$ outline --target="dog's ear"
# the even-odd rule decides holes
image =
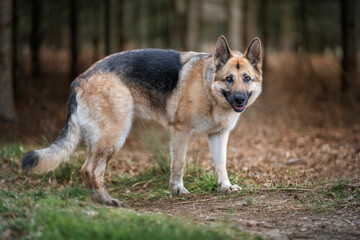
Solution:
[[[216,46],[215,59],[216,69],[219,69],[231,58],[230,49],[226,40],[224,36],[220,36],[217,42]]]
[[[260,70],[262,66],[262,50],[261,43],[260,39],[256,37],[252,41],[245,52],[244,55],[249,61],[250,63],[255,69]]]

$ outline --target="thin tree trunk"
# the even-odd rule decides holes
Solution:
[[[266,70],[267,63],[266,65],[267,56],[268,38],[268,33],[269,29],[268,22],[268,0],[261,0],[260,10],[261,22],[261,31],[262,45],[264,49],[263,54],[264,54],[263,59],[263,63],[262,67],[263,73],[263,77],[265,78],[267,68]]]
[[[124,13],[124,0],[119,0],[118,3],[118,39],[118,47],[119,51],[123,51],[124,49],[125,42],[124,33]]]
[[[302,46],[307,53],[309,50],[309,38],[308,29],[307,12],[307,1],[301,0],[300,0],[301,10],[300,9],[301,17],[301,21],[302,29],[301,27],[302,39]]]
[[[243,30],[243,35],[242,42],[243,40],[243,45],[241,50],[245,49],[247,44],[248,44],[249,40],[249,30],[248,25],[249,11],[250,9],[249,4],[249,0],[243,0],[242,12],[243,14],[243,20],[242,24]]]
[[[0,118],[7,120],[15,120],[16,116],[14,100],[13,96],[12,73],[12,4],[13,4],[11,0],[1,0],[0,3],[0,60],[0,87]]]
[[[350,86],[354,86],[353,82],[357,81],[356,70],[356,40],[355,17],[355,0],[341,0],[341,9],[342,15],[341,13],[342,23],[342,41],[343,55],[342,64],[343,72],[342,74],[341,89],[344,94],[350,90]]]
[[[40,68],[39,52],[41,43],[40,28],[40,17],[42,13],[42,6],[39,0],[32,0],[32,17],[31,38],[31,44],[32,64],[32,77],[36,78],[40,76],[41,73]]]
[[[159,30],[161,26],[159,19],[158,12],[158,8],[160,8],[162,3],[159,4],[159,3],[155,1],[153,2],[149,2],[146,10],[147,12],[145,16],[147,16],[146,24],[147,26],[147,34],[148,46],[145,47],[149,47],[154,48],[156,44],[155,43],[157,37],[160,32]]]
[[[100,18],[99,10],[101,6],[100,1],[102,0],[93,0],[91,15],[92,13],[92,20],[91,25],[92,29],[91,34],[91,40],[93,47],[94,54],[93,57],[93,62],[94,62],[98,61],[100,57],[100,53],[99,48],[100,42],[99,38],[100,34],[100,23],[99,25],[100,20],[101,16]]]
[[[257,26],[256,21],[254,16],[255,16],[254,2],[249,0],[242,0],[244,1],[243,12],[244,16],[243,27],[244,31],[243,36],[243,40],[244,46],[242,50],[243,52],[249,44],[251,40],[255,37],[259,35],[257,32]]]
[[[243,4],[243,0],[228,0],[227,3],[228,23],[228,37],[231,48],[235,50],[240,50],[243,46],[243,17],[241,9]]]
[[[172,35],[171,37],[172,32],[171,29],[173,26],[170,12],[172,7],[170,2],[171,1],[167,0],[163,2],[157,2],[154,13],[156,17],[152,17],[152,19],[157,19],[153,21],[155,25],[156,23],[156,31],[155,38],[157,45],[158,46],[162,48],[168,48],[172,47]]]
[[[188,11],[187,22],[187,32],[186,37],[187,41],[186,42],[186,46],[187,50],[191,50],[194,51],[198,50],[199,44],[200,21],[202,1],[200,0],[190,0],[187,4]]]
[[[292,24],[292,20],[291,16],[293,15],[291,7],[290,2],[284,2],[282,6],[282,10],[281,27],[281,47],[282,51],[288,52],[292,50],[293,46],[293,39]]]
[[[13,19],[12,24],[12,47],[13,51],[12,54],[13,58],[12,65],[12,77],[13,81],[14,97],[16,99],[18,99],[20,95],[19,88],[20,85],[19,80],[20,80],[18,76],[18,68],[17,49],[17,28],[18,24],[17,7],[17,1],[19,0],[13,0],[12,9],[12,15]]]
[[[182,50],[186,50],[186,37],[185,39],[186,31],[186,27],[185,22],[186,24],[186,19],[185,12],[181,10],[180,6],[181,2],[178,2],[182,0],[170,0],[170,4],[173,18],[173,32],[171,35],[174,37],[172,38],[173,48],[176,45],[176,48]],[[176,43],[175,45],[174,43],[175,41]]]
[[[166,6],[164,10],[165,12],[165,29],[164,33],[165,37],[165,46],[166,48],[170,48],[172,45],[171,30],[172,26],[171,21],[171,14],[168,9],[171,8],[170,4],[172,4],[168,1],[166,1]]]
[[[110,28],[111,20],[110,22],[111,17],[110,12],[110,0],[105,0],[105,56],[110,55]]]
[[[77,36],[77,26],[78,22],[77,13],[77,0],[70,0],[71,4],[70,9],[70,20],[71,38],[70,40],[71,44],[71,77],[70,82],[72,82],[77,76],[77,65],[78,55]]]

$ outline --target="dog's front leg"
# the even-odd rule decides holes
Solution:
[[[171,142],[170,146],[171,156],[171,172],[170,183],[171,193],[175,195],[179,195],[188,194],[188,190],[184,187],[183,182],[183,172],[185,163],[186,151],[189,139],[191,135],[189,131],[183,130],[184,131],[179,130],[171,129]]]
[[[220,133],[208,135],[208,139],[210,151],[212,155],[214,162],[216,174],[220,188],[220,192],[227,193],[236,192],[242,189],[237,185],[233,185],[230,183],[226,169],[226,160],[227,144],[229,135],[229,131],[225,131]]]

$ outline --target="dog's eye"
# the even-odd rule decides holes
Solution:
[[[233,83],[233,78],[230,74],[230,76],[227,76],[225,79],[226,82],[229,83]]]
[[[251,81],[251,77],[247,75],[244,75],[243,78],[245,82],[247,82]]]

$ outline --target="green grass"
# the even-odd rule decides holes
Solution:
[[[118,176],[111,181],[114,183],[116,182],[116,186],[109,186],[112,190],[121,194],[120,198],[127,200],[137,198],[141,198],[144,200],[151,200],[149,201],[157,200],[161,198],[167,198],[171,196],[169,186],[169,182],[170,174],[164,174],[162,170],[156,166],[150,170],[144,172],[140,175],[136,176],[124,175],[126,176]],[[196,166],[189,166],[185,168],[184,181],[184,186],[193,194],[207,194],[220,193],[220,189],[218,185],[216,175],[212,172],[208,172]],[[235,184],[238,183],[245,189],[238,194],[244,195],[243,194],[251,192],[254,187],[254,183],[241,176],[241,173],[230,173],[229,179],[231,183]],[[136,193],[140,188],[142,193]],[[180,197],[186,199],[188,196],[182,196]],[[126,191],[127,188],[130,191]]]
[[[245,233],[237,227],[230,224],[223,224],[212,226],[198,224],[188,219],[171,218],[160,214],[150,215],[123,209],[114,209],[93,204],[90,199],[91,192],[83,187],[79,172],[82,161],[74,158],[53,172],[41,175],[33,175],[21,174],[20,167],[21,157],[29,148],[18,144],[0,144],[0,155],[4,167],[0,171],[3,181],[0,187],[0,239],[26,238],[35,239],[206,239],[254,239],[251,235]],[[147,201],[170,197],[168,186],[169,174],[164,172],[159,166],[154,168],[138,176],[117,176],[106,182],[108,188],[112,195],[122,200],[135,199]],[[144,183],[150,185],[147,191],[139,193],[136,187],[143,187]],[[127,188],[132,188],[132,193],[127,194],[123,191]],[[194,184],[198,184],[196,180],[193,180]]]
[[[106,208],[82,201],[81,198],[85,193],[76,189],[72,190],[46,191],[39,189],[35,189],[20,193],[9,191],[0,191],[0,238],[62,239],[252,239],[251,235],[242,232],[236,227],[229,225],[208,226],[194,223],[190,220],[186,220],[175,218],[170,218],[159,214],[151,215],[147,215],[123,209]]]
[[[251,239],[251,236],[243,232],[237,227],[226,221],[219,225],[213,226],[197,224],[188,219],[171,218],[161,215],[148,215],[122,209],[114,209],[92,204],[90,198],[91,192],[86,190],[83,186],[79,171],[83,161],[73,157],[68,163],[61,165],[56,171],[41,175],[23,175],[20,170],[22,155],[30,148],[16,143],[1,143],[0,148],[0,158],[3,166],[0,170],[0,239],[17,238],[46,239],[110,239],[114,238],[133,239],[200,239],[204,238],[213,239]],[[169,171],[168,152],[163,149],[161,151],[153,150],[153,158],[156,163],[152,169],[145,171],[138,176],[124,175],[115,175],[105,180],[106,186],[112,196],[123,201],[145,202],[171,198],[187,199],[187,197],[179,197],[171,196],[169,189]],[[294,200],[294,204],[308,205],[318,211],[336,207],[347,207],[360,206],[360,189],[353,184],[351,179],[325,179],[324,181],[314,182],[305,187],[314,189],[307,197]],[[207,172],[194,161],[186,166],[184,177],[185,186],[193,194],[201,195],[218,193],[217,180],[213,172]],[[241,172],[229,174],[230,181],[241,186],[244,190],[234,195],[223,195],[223,198],[236,197],[247,195],[245,201],[248,206],[254,205],[252,195],[259,186],[254,180],[246,177]],[[274,191],[289,186],[279,183]],[[161,141],[154,142],[153,149],[157,148]],[[168,160],[163,160],[166,155]]]
[[[360,203],[360,191],[359,187],[352,186],[350,179],[336,179],[331,181],[325,186],[320,189],[319,194],[322,197],[316,203],[317,207],[321,210],[340,206],[341,205],[348,205],[346,206],[359,205]]]

